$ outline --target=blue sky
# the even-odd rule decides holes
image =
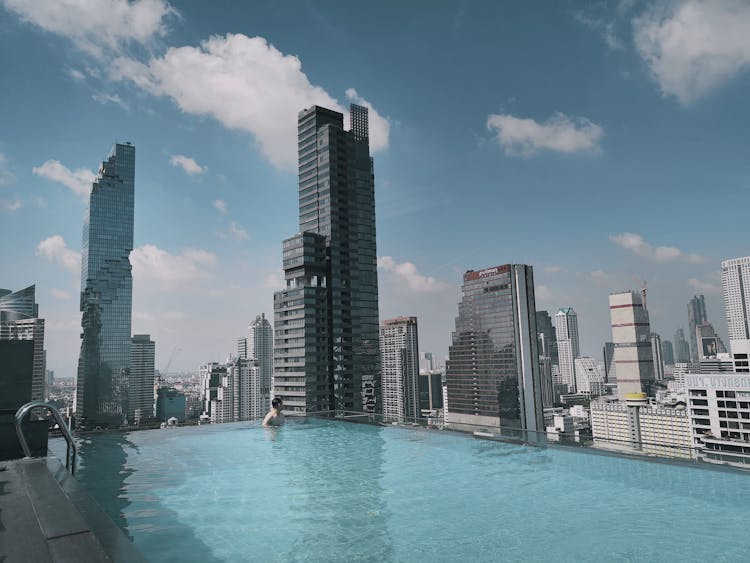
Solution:
[[[64,377],[74,373],[78,355],[81,229],[91,177],[115,140],[134,142],[137,152],[133,331],[150,333],[157,342],[157,367],[163,369],[172,350],[179,347],[170,370],[195,370],[200,363],[225,359],[256,313],[272,314],[272,292],[281,284],[281,240],[297,232],[296,113],[314,103],[345,109],[351,100],[370,106],[375,163],[381,318],[415,314],[420,320],[420,348],[446,356],[464,271],[517,261],[534,265],[538,309],[571,306],[578,312],[583,353],[600,357],[602,343],[610,338],[607,294],[648,282],[652,328],[668,339],[687,322],[686,302],[694,293],[705,293],[709,316],[722,336],[727,333],[719,284],[719,261],[748,254],[750,41],[750,4],[741,1],[599,2],[220,2],[168,3],[163,0],[0,0],[0,256],[4,265],[0,285],[14,290],[36,283],[41,315],[47,320],[48,367]]]

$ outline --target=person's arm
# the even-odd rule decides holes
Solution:
[[[262,426],[267,427],[269,426],[268,422],[269,422],[272,416],[272,411],[265,416],[265,417],[263,421]]]

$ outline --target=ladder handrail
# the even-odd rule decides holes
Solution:
[[[28,443],[22,431],[21,426],[26,416],[31,409],[38,408],[44,408],[52,413],[67,443],[66,454],[66,466],[70,471],[73,476],[75,474],[77,450],[74,440],[66,423],[56,407],[51,404],[41,401],[32,401],[19,408],[15,416],[15,429],[26,458],[32,457]]]

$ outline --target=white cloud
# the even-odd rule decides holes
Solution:
[[[47,202],[45,198],[38,196],[34,196],[33,201],[37,206],[41,208],[45,208],[47,206]]]
[[[609,274],[603,270],[597,269],[592,271],[579,273],[576,275],[580,278],[598,285],[603,285],[608,283],[611,278]]]
[[[688,104],[726,82],[750,65],[750,41],[747,36],[750,29],[750,4],[745,0],[688,0],[657,5],[633,20],[635,44],[665,96],[673,95],[684,105]]]
[[[704,293],[721,293],[721,289],[718,285],[707,282],[702,281],[695,278],[689,278],[687,281],[691,288],[699,292]]]
[[[548,286],[540,284],[536,284],[535,287],[535,299],[538,301],[550,301],[552,298],[552,293]]]
[[[216,256],[206,250],[187,248],[178,256],[151,244],[135,248],[129,255],[133,270],[133,278],[138,281],[153,281],[174,284],[194,281],[211,276],[211,272],[216,263]]]
[[[0,207],[9,212],[14,212],[21,208],[22,206],[20,199],[16,198],[13,200],[0,200]]]
[[[5,8],[18,15],[21,19],[37,26],[46,31],[69,38],[75,45],[92,55],[100,58],[107,51],[119,51],[128,44],[133,43],[147,45],[156,37],[165,35],[166,29],[163,20],[169,13],[177,13],[163,0],[35,0],[31,2],[27,0],[2,0]]]
[[[254,136],[263,155],[277,168],[295,169],[297,134],[295,112],[315,104],[343,112],[344,108],[320,86],[313,85],[303,71],[299,57],[282,53],[263,38],[230,33],[225,36],[212,36],[198,47],[187,46],[169,48],[162,57],[153,58],[146,64],[122,57],[114,61],[112,75],[116,79],[127,79],[153,95],[170,97],[185,113],[211,116],[228,128],[246,131]],[[373,126],[370,136],[371,146],[375,149],[388,147],[388,122],[373,109],[368,118]],[[353,91],[349,92],[364,104],[370,104]]]
[[[433,277],[424,275],[419,273],[415,265],[411,262],[406,262],[398,263],[390,256],[382,256],[377,259],[378,268],[391,273],[396,283],[401,289],[405,289],[409,291],[423,293],[430,292],[441,291],[447,288],[447,284]]]
[[[208,169],[201,166],[192,158],[182,155],[171,155],[170,161],[173,166],[182,168],[184,172],[190,175],[196,175],[205,173]]]
[[[575,15],[575,19],[584,25],[599,33],[609,49],[612,51],[625,51],[625,43],[618,35],[616,29],[616,22],[603,19],[591,16],[584,13],[579,13]]]
[[[668,246],[659,246],[655,247],[643,239],[642,235],[626,232],[616,235],[612,235],[609,237],[611,241],[624,249],[628,250],[644,258],[658,262],[678,260],[694,263],[698,263],[703,262],[703,257],[693,254],[688,254],[683,252],[677,248]]]
[[[511,155],[528,157],[540,150],[549,150],[563,153],[594,152],[600,148],[598,144],[603,134],[603,128],[586,118],[570,118],[557,111],[550,119],[543,123],[539,123],[529,118],[520,118],[507,114],[492,114],[487,117],[487,128],[496,132],[498,141],[503,147],[506,154]]]
[[[69,248],[61,235],[53,235],[41,241],[36,248],[36,255],[45,257],[51,261],[59,264],[74,274],[80,272],[80,254]]]
[[[225,215],[228,213],[228,207],[226,202],[222,200],[215,200],[212,204],[219,212]]]
[[[67,72],[70,77],[77,81],[84,81],[85,79],[85,74],[79,70],[75,69],[68,69]]]
[[[16,181],[16,176],[9,170],[9,166],[8,161],[6,157],[3,153],[0,153],[0,186],[10,185]]]
[[[69,169],[57,160],[48,160],[41,165],[32,169],[32,172],[36,175],[62,184],[69,188],[74,193],[85,200],[89,194],[93,183],[96,178],[95,174],[89,170],[82,168],[77,169],[73,171]]]
[[[71,294],[67,291],[56,288],[53,288],[50,290],[50,294],[57,299],[64,300],[68,300],[71,298]]]
[[[226,232],[221,232],[217,233],[220,238],[225,239],[231,239],[239,241],[246,240],[249,238],[247,231],[234,221],[231,221]]]
[[[108,103],[113,103],[121,107],[126,110],[129,110],[130,108],[129,104],[120,98],[120,96],[116,94],[109,94],[102,92],[96,92],[92,94],[92,98],[99,103],[104,105]]]

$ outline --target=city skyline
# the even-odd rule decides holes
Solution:
[[[383,45],[376,30],[391,8],[365,13],[371,24],[364,29],[344,14],[310,6],[310,26],[287,29],[264,4],[206,19],[203,6],[186,4],[155,14],[148,29],[101,35],[82,14],[78,31],[49,23],[32,9],[4,3],[0,13],[3,69],[17,87],[3,92],[3,129],[0,133],[0,228],[4,237],[2,260],[15,264],[0,285],[18,288],[34,284],[47,324],[48,367],[60,377],[74,376],[80,324],[77,302],[80,225],[102,147],[126,137],[139,147],[134,252],[133,332],[150,333],[157,344],[156,368],[164,368],[169,350],[181,348],[172,365],[174,371],[194,370],[208,358],[222,359],[254,313],[272,314],[272,292],[282,286],[278,241],[295,232],[297,183],[294,167],[296,113],[316,102],[343,110],[348,100],[370,107],[375,152],[381,318],[413,314],[420,319],[420,342],[442,362],[447,352],[463,273],[473,264],[512,261],[535,266],[537,310],[573,307],[580,315],[581,354],[598,357],[609,336],[608,293],[648,284],[652,330],[666,336],[688,326],[684,304],[695,294],[705,294],[707,314],[722,339],[728,343],[720,284],[720,261],[745,256],[741,211],[748,187],[743,158],[735,148],[745,143],[743,100],[749,78],[740,71],[701,75],[693,60],[679,60],[686,75],[666,75],[659,63],[676,62],[648,47],[642,31],[669,22],[692,29],[680,10],[681,2],[659,17],[638,5],[623,16],[614,9],[553,7],[544,14],[534,7],[440,6],[430,15],[432,26],[416,30],[435,61],[398,35],[425,14],[414,4],[395,23],[393,44]],[[268,101],[242,73],[229,85],[210,75],[192,85],[207,105],[179,96],[172,78],[177,71],[200,73],[211,60],[228,70],[243,60],[257,73],[261,62],[292,74],[291,85],[274,73],[258,76],[280,99]],[[331,65],[332,39],[312,47],[330,25],[362,39]],[[527,35],[542,24],[556,25],[553,39],[537,44]],[[518,32],[502,34],[482,23],[504,19],[515,22]],[[232,115],[238,98],[269,116]],[[496,61],[497,52],[530,48],[515,60]],[[26,45],[25,55],[16,59],[14,43]],[[573,132],[569,146],[555,132]],[[438,121],[433,115],[446,106],[452,108]],[[443,69],[459,87],[445,84]],[[528,74],[524,64],[534,64],[540,71]],[[703,212],[700,222],[693,220],[696,205]],[[611,32],[595,22],[613,22]]]

